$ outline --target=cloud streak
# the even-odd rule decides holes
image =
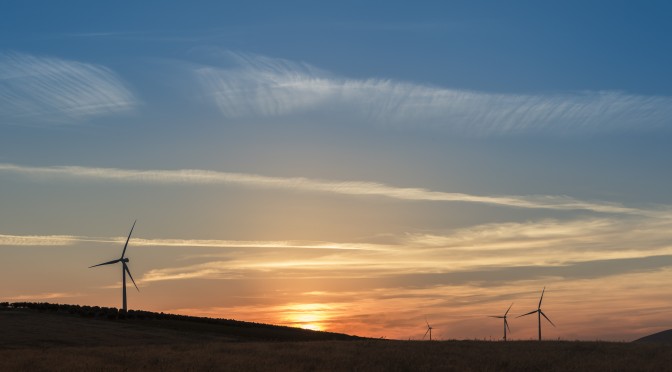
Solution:
[[[230,118],[250,116],[273,117],[300,114],[320,113],[322,118],[334,116],[341,121],[356,121],[403,128],[418,127],[442,128],[457,133],[479,136],[524,133],[593,133],[616,130],[649,130],[669,126],[672,115],[672,97],[663,97],[634,95],[616,91],[599,91],[558,94],[499,94],[453,89],[383,79],[352,79],[337,77],[307,64],[247,54],[225,53],[226,59],[234,61],[234,66],[229,68],[208,66],[196,68],[195,73],[205,94],[213,100],[225,116]]]
[[[377,251],[386,249],[384,245],[365,243],[348,243],[313,241],[256,241],[234,240],[198,239],[149,239],[133,237],[132,245],[142,247],[217,248],[239,248],[294,249],[329,250],[362,250]],[[10,235],[0,234],[0,246],[66,246],[83,243],[123,244],[128,238],[124,236],[114,237],[97,237],[66,235]]]
[[[584,201],[565,196],[542,195],[524,196],[483,196],[461,193],[434,191],[422,188],[402,188],[374,182],[354,181],[333,181],[296,177],[272,177],[254,174],[237,173],[190,169],[176,170],[141,170],[71,166],[31,167],[4,163],[0,163],[0,172],[8,172],[40,177],[51,176],[95,180],[110,180],[122,182],[136,182],[162,184],[217,184],[308,192],[318,192],[343,195],[382,197],[400,200],[415,201],[454,202],[474,203],[516,208],[561,210],[565,211],[584,210],[602,213],[660,216],[667,212],[660,210],[651,210],[632,208],[613,203]]]
[[[70,245],[77,241],[79,237],[63,235],[51,235],[41,236],[31,235],[27,236],[15,235],[6,235],[0,234],[0,246],[61,246]]]
[[[79,293],[61,292],[47,292],[49,293],[27,294],[23,294],[4,297],[7,299],[13,301],[27,301],[44,300],[48,300],[64,298],[69,298],[80,297],[83,295]]]
[[[135,97],[117,75],[109,69],[103,66],[49,57],[39,57],[18,53],[0,53],[0,117],[6,120],[20,121],[27,119],[39,120],[39,123],[72,121],[102,115],[129,111],[136,103]]]
[[[672,262],[671,230],[669,221],[644,218],[636,222],[602,218],[564,221],[544,220],[533,222],[486,224],[437,234],[403,234],[386,245],[377,245],[375,249],[368,249],[369,244],[360,244],[363,249],[294,251],[279,250],[259,252],[252,256],[246,251],[230,252],[222,259],[178,267],[153,269],[142,280],[151,281],[194,279],[229,280],[242,278],[257,279],[261,277],[288,280],[300,278],[330,278],[334,279],[359,278],[361,287],[368,280],[379,286],[382,280],[399,286],[416,284],[420,286],[478,281],[492,283],[501,280],[527,280],[545,277],[592,278],[642,270],[651,270],[670,266]],[[357,242],[345,246],[358,247]],[[330,243],[336,247],[344,243]]]
[[[393,283],[414,283],[425,286],[434,283],[467,282],[477,280],[486,281],[498,278],[521,280],[544,276],[609,275],[636,270],[670,266],[672,251],[670,243],[672,221],[644,218],[636,222],[615,218],[586,218],[568,221],[546,220],[532,222],[487,224],[432,234],[400,234],[385,245],[366,242],[254,241],[142,238],[132,238],[131,245],[136,247],[219,248],[227,249],[215,255],[199,250],[189,257],[190,263],[184,266],[150,269],[141,281],[153,281],[199,279],[250,279],[269,278],[293,280],[303,278],[356,278],[371,280],[386,278]],[[0,245],[19,246],[37,245],[42,246],[51,245],[58,246],[96,243],[122,245],[126,237],[50,236],[33,236],[0,235]]]

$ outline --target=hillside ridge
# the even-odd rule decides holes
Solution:
[[[669,329],[645,336],[635,340],[632,342],[646,342],[667,343],[672,343],[672,329]]]
[[[101,344],[108,345],[127,344],[148,343],[156,344],[207,341],[244,342],[249,341],[293,341],[360,340],[365,338],[337,333],[311,330],[294,327],[216,318],[200,317],[139,310],[131,310],[124,312],[116,308],[62,304],[23,302],[0,302],[0,322],[3,326],[4,340],[0,340],[0,346],[17,347],[21,345],[30,346],[35,342],[46,345],[78,345]]]

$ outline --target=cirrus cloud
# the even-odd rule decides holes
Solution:
[[[617,91],[593,91],[547,94],[515,94],[493,93],[439,87],[387,79],[355,79],[338,77],[307,64],[255,55],[228,52],[224,55],[235,63],[233,67],[201,66],[194,70],[205,94],[212,99],[225,117],[274,117],[291,115],[318,114],[322,117],[333,117],[344,122],[364,122],[382,126],[440,128],[451,132],[477,136],[525,133],[593,133],[616,130],[636,130],[669,127],[672,116],[672,97],[635,95]]]
[[[127,86],[116,73],[104,66],[50,57],[41,57],[19,53],[0,53],[0,118],[14,122],[22,122],[28,119],[37,120],[40,125],[46,122],[71,122],[96,116],[130,111],[136,104],[136,99]]]

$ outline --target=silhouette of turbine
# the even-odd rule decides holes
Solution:
[[[507,328],[510,333],[511,331],[509,327],[507,319],[507,315],[509,311],[513,304],[514,303],[512,303],[507,310],[503,316],[488,316],[490,317],[503,319],[504,327],[504,335],[503,340],[506,341],[507,341]]]
[[[427,335],[428,333],[429,335],[429,339],[431,342],[432,338],[432,331],[433,327],[431,327],[427,320],[426,318],[427,330],[424,336],[423,337],[423,341]]]
[[[130,259],[124,257],[130,238],[137,220],[134,222],[123,249],[121,257],[118,259],[106,262],[91,266],[89,268],[106,265],[114,264],[120,262],[122,263],[122,282],[123,304],[123,311],[126,312],[127,310],[126,280],[126,275],[127,273],[136,288],[139,292],[139,289],[136,284],[127,265]]]
[[[545,291],[545,287],[543,288],[537,310],[532,311],[528,313],[518,316],[517,318],[537,313],[538,317],[538,338],[541,342],[542,338],[541,331],[541,316],[543,316],[554,328],[555,326],[551,320],[546,316],[541,309],[541,305],[543,298],[544,293]]]

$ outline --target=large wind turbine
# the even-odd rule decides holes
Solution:
[[[512,303],[503,316],[488,316],[490,317],[503,319],[504,327],[504,335],[503,340],[506,341],[507,341],[507,328],[510,332],[509,324],[508,326],[507,316],[509,311],[513,304],[514,303]]]
[[[89,268],[97,267],[98,266],[114,264],[120,262],[122,263],[122,281],[123,303],[123,311],[126,312],[127,310],[126,280],[126,275],[127,273],[137,290],[139,291],[139,289],[133,278],[127,265],[130,259],[124,257],[130,238],[137,220],[135,220],[127,239],[123,249],[121,257],[118,259],[103,263],[91,266]]]
[[[543,316],[554,328],[555,326],[551,320],[546,316],[541,309],[541,305],[543,298],[544,293],[545,291],[545,287],[543,288],[537,310],[532,311],[528,313],[518,316],[517,318],[537,313],[538,317],[538,337],[541,342],[542,337],[541,332],[541,316]]]
[[[426,318],[427,330],[424,336],[423,335],[423,340],[429,333],[429,339],[431,342],[432,338],[432,331],[433,327],[431,327],[427,320]]]

